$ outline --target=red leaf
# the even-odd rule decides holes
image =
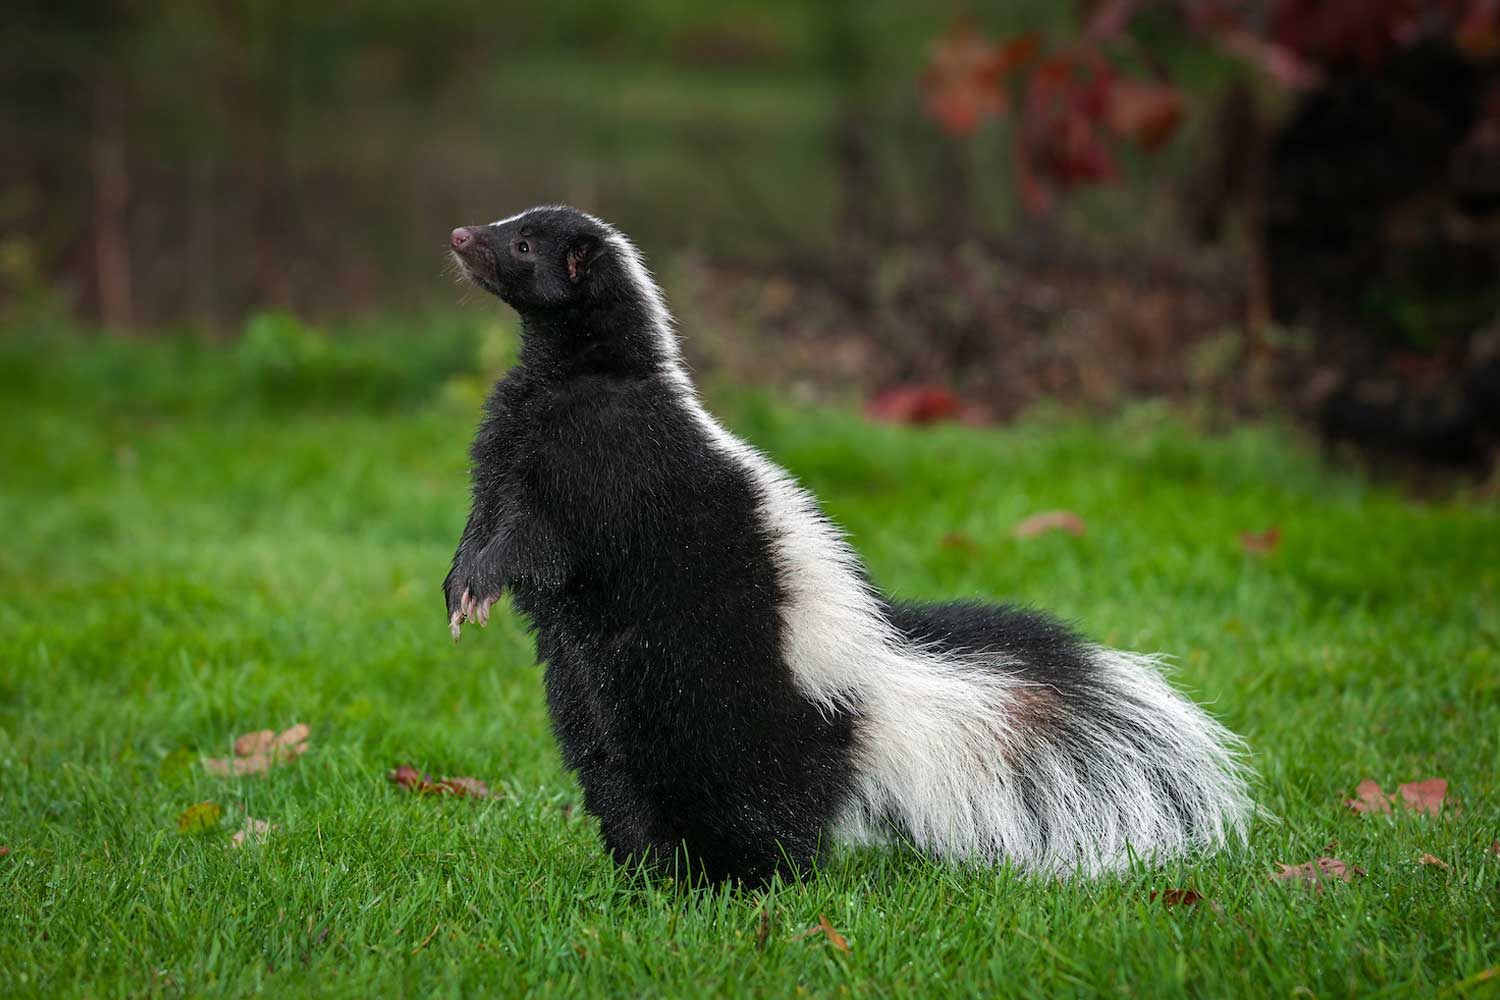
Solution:
[[[1306,884],[1321,892],[1325,881],[1341,880],[1347,882],[1351,881],[1356,877],[1364,877],[1367,873],[1363,869],[1330,857],[1320,857],[1314,860],[1297,865],[1288,865],[1277,861],[1278,871],[1268,876],[1274,881]]]
[[[1135,81],[1120,79],[1108,92],[1107,121],[1115,133],[1149,150],[1154,150],[1165,144],[1175,133],[1185,114],[1185,104],[1179,91],[1169,83]]]
[[[981,36],[971,21],[965,18],[955,22],[947,33],[932,43],[926,68],[919,81],[927,113],[952,135],[966,135],[974,131],[983,119],[1003,113],[1008,103],[1000,84],[1002,75],[1020,60],[1029,57],[1029,52],[1002,46],[998,48]]]
[[[0,846],[0,858],[3,858],[7,856],[11,853],[11,848],[7,846]]]
[[[1149,902],[1156,902],[1159,898],[1162,904],[1169,907],[1180,906],[1193,906],[1199,903],[1203,898],[1199,893],[1191,889],[1183,889],[1169,888],[1160,892],[1152,891],[1149,895]]]
[[[910,385],[894,387],[877,394],[866,405],[867,417],[884,422],[922,424],[954,419],[962,413],[963,407],[957,395],[944,387],[933,385]]]
[[[1345,805],[1355,812],[1363,813],[1390,814],[1392,810],[1389,798],[1378,783],[1371,779],[1365,779],[1356,787],[1356,799],[1346,800]]]
[[[1096,125],[1106,117],[1114,75],[1101,57],[1087,49],[1055,54],[1034,67],[1027,82],[1020,126],[1016,134],[1015,154],[1024,205],[1034,214],[1051,210],[1054,190],[1065,192],[1080,185],[1105,183],[1118,177],[1119,170]]]
[[[1422,781],[1399,785],[1399,792],[1407,808],[1420,813],[1436,816],[1440,815],[1448,787],[1448,782],[1441,778],[1433,778]]]
[[[1278,526],[1273,526],[1262,533],[1248,532],[1239,534],[1239,540],[1242,547],[1248,553],[1259,555],[1269,555],[1275,552],[1281,542],[1281,534]]]
[[[1060,510],[1040,513],[1029,517],[1016,524],[1012,531],[1013,537],[1020,539],[1032,538],[1047,532],[1057,530],[1064,531],[1076,537],[1082,536],[1086,531],[1086,525],[1082,518],[1070,511]]]

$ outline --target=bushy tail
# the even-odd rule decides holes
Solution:
[[[1252,810],[1242,741],[1167,684],[1154,657],[1080,645],[1081,662],[1051,684],[1029,680],[1001,655],[938,656],[923,648],[912,648],[900,674],[865,689],[864,759],[857,800],[839,831],[856,842],[883,839],[893,829],[936,857],[1012,862],[1025,869],[1061,874],[1098,874],[1123,868],[1132,856],[1157,860],[1217,848],[1244,838]]]
[[[1041,627],[1051,657],[1066,669],[1040,671],[1015,644],[1028,630],[979,629],[968,650],[915,638],[891,619],[892,609],[870,585],[857,556],[792,476],[720,426],[692,397],[683,373],[683,404],[701,424],[711,445],[742,465],[757,488],[762,525],[773,546],[781,585],[782,653],[801,693],[828,711],[850,711],[858,719],[856,793],[832,832],[854,842],[883,841],[894,830],[937,856],[1011,862],[1030,869],[1095,873],[1121,868],[1131,855],[1162,857],[1221,846],[1243,834],[1252,809],[1246,789],[1242,747],[1238,739],[1167,685],[1153,658],[1087,646],[1055,624]],[[1001,620],[1013,613],[992,607]]]

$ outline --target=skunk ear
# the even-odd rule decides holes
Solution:
[[[597,248],[597,240],[591,236],[580,236],[574,240],[567,253],[567,263],[570,280],[576,283],[587,273],[588,267],[594,258]]]

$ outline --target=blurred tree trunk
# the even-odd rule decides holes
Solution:
[[[193,317],[197,323],[210,330],[217,329],[221,320],[217,270],[217,201],[215,189],[215,164],[210,156],[201,153],[194,159],[191,188],[191,252],[189,262],[189,292]]]
[[[100,318],[106,327],[121,328],[130,326],[133,318],[131,264],[128,233],[129,177],[125,127],[125,100],[118,79],[107,73],[95,86],[93,107],[92,163],[94,202],[93,232]]]
[[[853,250],[862,257],[883,238],[880,206],[880,186],[873,150],[874,113],[869,81],[870,60],[858,17],[860,8],[851,0],[835,0],[826,6],[827,60],[836,97],[833,151],[839,194],[838,241],[845,251]]]

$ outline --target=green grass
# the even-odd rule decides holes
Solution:
[[[355,343],[322,341],[271,325],[234,350],[79,339],[0,338],[0,845],[0,995],[430,994],[1039,995],[1490,995],[1500,961],[1500,793],[1500,510],[1468,500],[1425,506],[1323,465],[1285,432],[1257,427],[1206,437],[1149,405],[1102,426],[1041,417],[1004,430],[872,428],[845,412],[801,412],[741,393],[722,406],[729,423],[801,475],[851,533],[879,582],[905,597],[1002,596],[1054,609],[1106,642],[1175,655],[1179,682],[1250,740],[1263,779],[1258,797],[1280,821],[1257,824],[1248,851],[1068,885],[997,870],[937,866],[901,852],[837,855],[814,877],[764,893],[676,892],[611,869],[549,735],[531,642],[512,614],[451,645],[438,589],[465,512],[464,452],[483,386],[475,356],[503,359],[505,341],[419,325]],[[241,731],[310,723],[311,753],[265,778],[211,778],[196,759],[225,753]],[[1394,785],[1435,775],[1453,783],[1442,819],[1358,817],[1340,805],[1362,777]],[[437,773],[481,776],[505,794],[492,802],[416,799],[385,783],[385,769],[407,761]],[[1271,883],[1272,866],[1326,853],[1367,868],[1368,878],[1319,893]],[[1088,534],[1011,539],[1016,520],[1051,507],[1078,511]],[[200,800],[226,808],[220,828],[180,837],[175,817]],[[244,812],[281,825],[263,846],[234,850],[228,840]],[[1268,558],[1245,554],[1236,536],[1277,524],[1284,541]],[[1223,907],[1163,908],[1150,891],[1191,886]],[[823,915],[849,940],[848,954],[801,933]],[[972,549],[942,542],[953,531],[972,538]],[[1429,852],[1452,870],[1417,864]]]

